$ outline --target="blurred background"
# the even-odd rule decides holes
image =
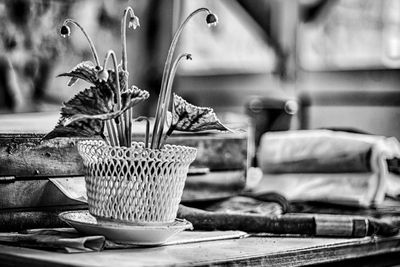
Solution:
[[[89,47],[83,35],[73,26],[70,38],[63,38],[57,33],[64,19],[70,17],[79,22],[93,39],[101,59],[110,48],[120,55],[120,20],[125,6],[131,5],[140,19],[141,27],[128,33],[128,64],[130,83],[151,92],[150,101],[140,106],[136,113],[153,116],[165,59],[174,31],[188,14],[198,7],[206,6],[218,14],[220,24],[215,28],[208,28],[200,15],[185,30],[179,44],[179,51],[193,53],[193,60],[181,64],[173,89],[194,104],[213,107],[225,122],[250,122],[255,126],[256,138],[263,132],[270,130],[337,128],[396,137],[400,138],[400,12],[400,0],[257,0],[175,0],[171,1],[151,0],[68,0],[0,0],[0,131],[6,132],[35,130],[45,132],[51,130],[56,123],[61,104],[88,85],[81,81],[72,87],[67,86],[68,78],[56,78],[57,74],[67,71],[83,60],[92,60]]]

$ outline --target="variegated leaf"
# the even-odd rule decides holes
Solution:
[[[128,90],[128,81],[129,73],[126,71],[122,70],[122,68],[119,68],[119,73],[120,88],[121,92]],[[108,70],[109,74],[109,77],[107,81],[107,84],[113,88],[114,88],[114,93],[116,90],[115,76],[115,72],[112,70]]]
[[[170,129],[174,130],[196,132],[198,131],[211,130],[230,131],[230,129],[225,126],[220,122],[212,108],[204,107],[199,107],[191,104],[178,95],[174,94],[173,97],[172,122],[170,128]]]
[[[70,71],[66,73],[59,74],[57,77],[69,77],[71,78],[67,86],[72,86],[79,79],[81,79],[96,86],[103,82],[98,79],[98,70],[92,61],[86,61],[80,63],[76,66]],[[122,68],[119,64],[118,69],[119,73],[120,87],[122,92],[126,90],[128,86],[128,80],[129,72],[122,70]],[[115,93],[116,90],[115,77],[115,72],[112,70],[107,70],[109,74],[109,79],[105,82],[113,89]]]
[[[76,114],[72,116],[67,118],[63,121],[63,125],[66,126],[84,120],[101,120],[101,121],[113,119],[118,117],[128,109],[147,99],[149,97],[149,93],[146,91],[133,86],[132,88],[122,93],[121,97],[121,101],[122,105],[121,109],[116,111],[99,114],[86,114],[82,113],[80,114]]]
[[[71,85],[75,84],[78,79],[81,79],[93,84],[96,84],[97,80],[97,71],[95,66],[93,62],[89,61],[85,61],[80,63],[76,66],[70,71],[66,73],[59,74],[57,77],[68,77],[72,78],[69,81],[68,86],[73,86]]]
[[[71,120],[69,119],[77,114],[95,115],[100,114],[109,113],[113,112],[114,104],[114,94],[110,87],[107,84],[103,83],[99,85],[91,87],[82,91],[65,103],[61,109],[61,117],[54,130],[47,134],[44,139],[49,139],[57,137],[78,136],[88,136],[103,135],[104,122],[100,120],[89,119],[85,119],[71,123],[67,126],[65,126],[65,122]]]
[[[121,94],[121,101],[123,108],[128,107],[126,108],[130,108],[134,106],[147,99],[150,95],[148,91],[140,89],[136,86],[132,86],[129,90],[127,90]]]

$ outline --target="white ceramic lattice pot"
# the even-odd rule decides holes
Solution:
[[[175,221],[189,166],[195,160],[197,149],[189,147],[172,145],[166,145],[161,149],[152,149],[144,148],[144,143],[132,143],[132,147],[113,147],[100,140],[86,140],[78,143],[78,150],[83,160],[86,171],[85,179],[87,191],[89,211],[92,215],[101,220],[134,223],[169,223]]]

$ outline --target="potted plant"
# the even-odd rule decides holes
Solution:
[[[150,132],[150,120],[145,117],[132,118],[132,108],[149,97],[149,93],[135,86],[128,86],[126,38],[126,28],[136,28],[140,26],[139,20],[132,8],[128,7],[124,12],[121,23],[122,55],[122,63],[118,65],[116,55],[112,50],[108,51],[101,66],[94,44],[82,26],[72,19],[66,19],[59,31],[64,38],[71,34],[70,24],[78,27],[87,39],[94,58],[94,62],[88,61],[80,63],[70,71],[59,76],[71,77],[68,86],[72,86],[79,78],[88,82],[93,86],[82,91],[65,103],[61,109],[61,117],[53,131],[46,135],[44,140],[60,136],[100,136],[102,139],[92,139],[78,142],[78,149],[86,169],[85,179],[88,197],[89,212],[98,219],[129,223],[170,223],[175,220],[189,166],[196,156],[196,148],[166,144],[167,139],[175,130],[184,131],[198,131],[214,129],[224,131],[229,130],[218,120],[212,108],[199,107],[192,105],[176,94],[172,94],[172,85],[178,64],[184,59],[192,59],[190,54],[184,53],[174,57],[174,51],[180,35],[184,27],[192,17],[198,14],[206,13],[206,22],[210,27],[217,24],[217,16],[206,8],[197,9],[186,18],[175,33],[166,59],[153,127]],[[132,122],[136,121],[146,121],[146,134],[143,142],[132,142]],[[108,70],[107,65],[111,58],[114,67]]]

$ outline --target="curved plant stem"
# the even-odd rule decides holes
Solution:
[[[130,108],[126,110],[123,115],[124,119],[124,123],[126,128],[126,145],[127,147],[131,147],[132,139],[132,108]]]
[[[117,102],[117,110],[121,110],[121,93],[118,68],[116,56],[114,52],[115,51],[109,50],[106,55],[105,60],[104,58],[103,70],[107,71],[106,70],[107,63],[110,56],[112,59],[115,73],[116,93],[115,91]],[[127,146],[127,143],[125,139],[124,132],[124,127],[123,122],[120,118],[116,118],[115,120],[118,126],[118,133],[120,144],[120,145]]]
[[[106,67],[109,59],[110,57],[112,58],[115,74],[115,81],[117,90],[114,93],[116,94],[117,104],[117,109],[120,110],[121,108],[121,92],[119,78],[119,74],[118,69],[116,56],[114,51],[110,50],[109,50],[106,55],[103,65],[103,70],[107,71],[106,70]]]
[[[195,15],[201,12],[208,12],[206,13],[211,14],[210,10],[206,8],[199,8],[191,13],[182,23],[179,27],[175,33],[169,49],[168,53],[163,72],[160,95],[159,95],[156,112],[155,119],[155,123],[153,129],[153,134],[152,139],[151,148],[155,148],[157,140],[158,140],[160,135],[159,130],[160,126],[165,122],[160,121],[161,109],[161,105],[164,101],[166,93],[167,79],[169,75],[173,54],[175,50],[177,42],[179,38],[184,27],[191,18]]]
[[[90,48],[92,52],[93,56],[95,60],[96,66],[100,66],[100,64],[97,52],[95,48],[94,44],[89,36],[82,26],[78,23],[72,19],[66,19],[63,24],[64,25],[70,23],[78,27],[82,32],[88,41],[89,43]]]
[[[124,12],[121,23],[121,31],[122,49],[122,69],[126,71],[127,69],[127,58],[126,39],[126,21],[128,14],[132,17],[134,16],[134,12],[132,8],[129,5],[124,11]]]
[[[133,10],[129,5],[124,11],[124,12],[121,23],[121,29],[122,51],[122,69],[127,72],[127,54],[126,35],[126,22],[128,15],[128,13],[132,19],[135,15]],[[131,146],[132,138],[132,109],[130,108],[124,113],[123,118],[125,121],[124,123],[126,127],[126,136],[127,146],[129,147]]]
[[[161,147],[161,140],[163,132],[164,124],[166,118],[171,96],[172,87],[174,79],[178,66],[180,62],[183,58],[190,59],[191,59],[191,54],[185,53],[184,54],[180,54],[175,60],[172,66],[167,82],[167,88],[165,97],[163,103],[161,103],[161,115],[159,133],[156,145],[157,149]]]
[[[119,139],[118,136],[118,130],[115,120],[109,120],[111,127],[111,128],[114,133],[115,142],[115,146],[120,146],[120,144],[121,144]]]
[[[111,121],[105,121],[106,126],[108,134],[109,142],[111,146],[116,146],[117,143],[115,133],[113,130],[111,123]]]
[[[141,116],[137,118],[134,120],[139,122],[144,120],[146,121],[146,125],[145,140],[145,148],[148,148],[149,146],[149,136],[150,126],[150,122],[148,118],[144,116]]]
[[[172,126],[172,124],[162,139],[161,144],[160,142],[160,147],[162,147],[165,143],[169,136],[171,136],[171,135],[175,129],[175,126]]]

